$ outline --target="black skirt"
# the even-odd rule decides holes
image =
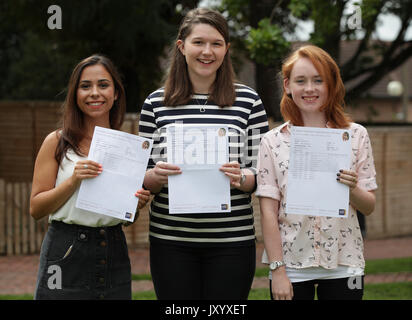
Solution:
[[[42,244],[36,289],[34,298],[38,300],[53,299],[74,299],[78,300],[103,299],[131,299],[131,269],[126,240],[121,224],[111,227],[88,227],[53,221],[49,227]]]

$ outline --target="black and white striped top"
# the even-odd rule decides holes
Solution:
[[[267,116],[260,98],[254,90],[244,85],[236,84],[236,100],[233,106],[229,106],[222,108],[207,100],[207,95],[201,94],[195,94],[187,105],[169,107],[163,105],[163,88],[157,90],[148,96],[143,105],[139,125],[139,135],[154,140],[152,154],[149,162],[148,169],[153,168],[157,161],[167,161],[167,151],[166,130],[167,126],[176,122],[187,124],[223,124],[229,128],[229,161],[238,161],[242,167],[247,167],[255,172],[258,149],[261,137],[268,131]],[[150,208],[150,241],[166,241],[170,243],[193,246],[203,246],[246,245],[253,243],[255,239],[253,212],[251,201],[251,195],[235,188],[231,189],[231,213],[169,214],[168,205],[168,185],[164,185],[161,191],[155,195]]]

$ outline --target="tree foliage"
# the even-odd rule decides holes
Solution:
[[[103,53],[113,60],[123,76],[127,94],[128,111],[136,112],[140,107],[145,97],[159,85],[162,75],[160,60],[165,54],[165,48],[174,38],[184,9],[195,7],[198,1],[190,0],[179,1],[175,0],[128,0],[116,1],[112,0],[88,1],[75,0],[71,1],[55,0],[52,4],[60,6],[62,11],[62,29],[50,30],[47,26],[47,21],[50,16],[47,11],[52,2],[43,0],[1,1],[0,8],[0,75],[4,81],[0,84],[0,96],[4,99],[30,99],[61,100],[71,72],[75,64],[82,59],[94,53]],[[176,4],[180,4],[181,11],[176,10]]]
[[[344,82],[347,84],[347,101],[355,100],[381,80],[384,75],[403,64],[412,54],[412,41],[405,39],[406,30],[411,25],[412,7],[412,0],[360,0],[351,4],[360,10],[354,12],[348,9],[350,0],[241,0],[239,5],[237,0],[223,0],[221,10],[229,12],[231,17],[237,17],[241,12],[242,20],[242,27],[251,30],[248,34],[240,34],[238,41],[244,41],[244,47],[251,59],[257,63],[257,89],[262,98],[268,113],[276,119],[280,120],[278,109],[279,94],[273,99],[273,93],[267,91],[279,92],[275,80],[270,88],[258,78],[267,78],[267,73],[270,69],[275,77],[280,67],[280,63],[290,48],[290,43],[295,37],[295,30],[298,20],[313,21],[314,29],[310,36],[309,42],[322,47],[334,57],[340,66]],[[388,43],[374,38],[381,14],[392,14],[400,18],[401,27],[394,41]],[[354,53],[345,62],[340,56],[341,40],[354,40],[357,39],[357,47]],[[350,22],[356,12],[360,12],[361,16],[357,18],[360,25],[354,28]]]
[[[282,29],[277,25],[271,23],[269,18],[264,18],[259,23],[257,28],[252,28],[246,40],[246,46],[250,53],[251,58],[258,63],[265,65],[269,65],[278,60],[278,58],[283,56],[289,51],[290,43],[282,36]]]

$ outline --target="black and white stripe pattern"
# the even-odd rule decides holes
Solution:
[[[155,140],[148,168],[153,168],[157,161],[167,161],[167,153],[166,130],[167,126],[175,123],[192,124],[223,124],[229,127],[229,161],[238,161],[242,167],[247,167],[255,172],[258,149],[261,137],[268,131],[267,117],[262,102],[254,90],[244,85],[236,84],[236,100],[233,106],[229,106],[222,108],[207,100],[207,95],[195,94],[189,104],[181,106],[169,107],[163,105],[163,88],[159,89],[148,96],[143,105],[139,125],[139,135]],[[169,214],[168,205],[168,188],[166,184],[152,201],[150,213],[150,235],[151,241],[171,241],[175,243],[197,246],[207,246],[238,245],[247,244],[254,241],[255,237],[253,223],[253,211],[250,194],[234,188],[231,189],[231,213],[180,214]]]

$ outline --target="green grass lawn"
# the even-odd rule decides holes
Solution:
[[[405,283],[394,283],[372,284],[366,284],[364,292],[363,300],[412,300],[412,282]],[[261,289],[252,289],[248,298],[250,300],[269,300],[270,297],[268,288],[263,288]],[[154,291],[146,291],[142,292],[137,292],[133,293],[132,298],[134,300],[155,300],[156,298]],[[32,300],[34,296],[30,295],[0,295],[0,300]]]
[[[372,284],[366,284],[364,292],[363,300],[412,300],[412,282],[405,283],[394,283]],[[252,289],[249,295],[248,300],[270,300],[269,288],[262,288],[260,289]],[[154,300],[156,299],[154,291],[146,291],[144,292],[139,292],[133,293],[133,300]]]
[[[412,256],[407,258],[382,259],[374,260],[370,260],[366,261],[365,274],[391,273],[394,272],[412,272]]]
[[[372,284],[366,284],[364,292],[363,300],[412,300],[412,282],[408,282],[404,283],[394,283]],[[412,272],[412,257],[407,258],[384,259],[374,260],[368,260],[366,264],[365,274],[372,274],[396,272]],[[263,288],[261,289],[252,289],[249,295],[249,300],[267,300],[270,298],[268,288]],[[146,291],[142,292],[137,292],[133,293],[132,298],[134,300],[155,300],[156,298],[154,291]],[[23,295],[0,295],[0,300],[32,300],[33,296],[29,294]],[[268,268],[257,268],[255,275],[257,277],[268,277]],[[143,274],[139,275],[132,275],[132,280],[151,280],[151,276],[147,274]]]

